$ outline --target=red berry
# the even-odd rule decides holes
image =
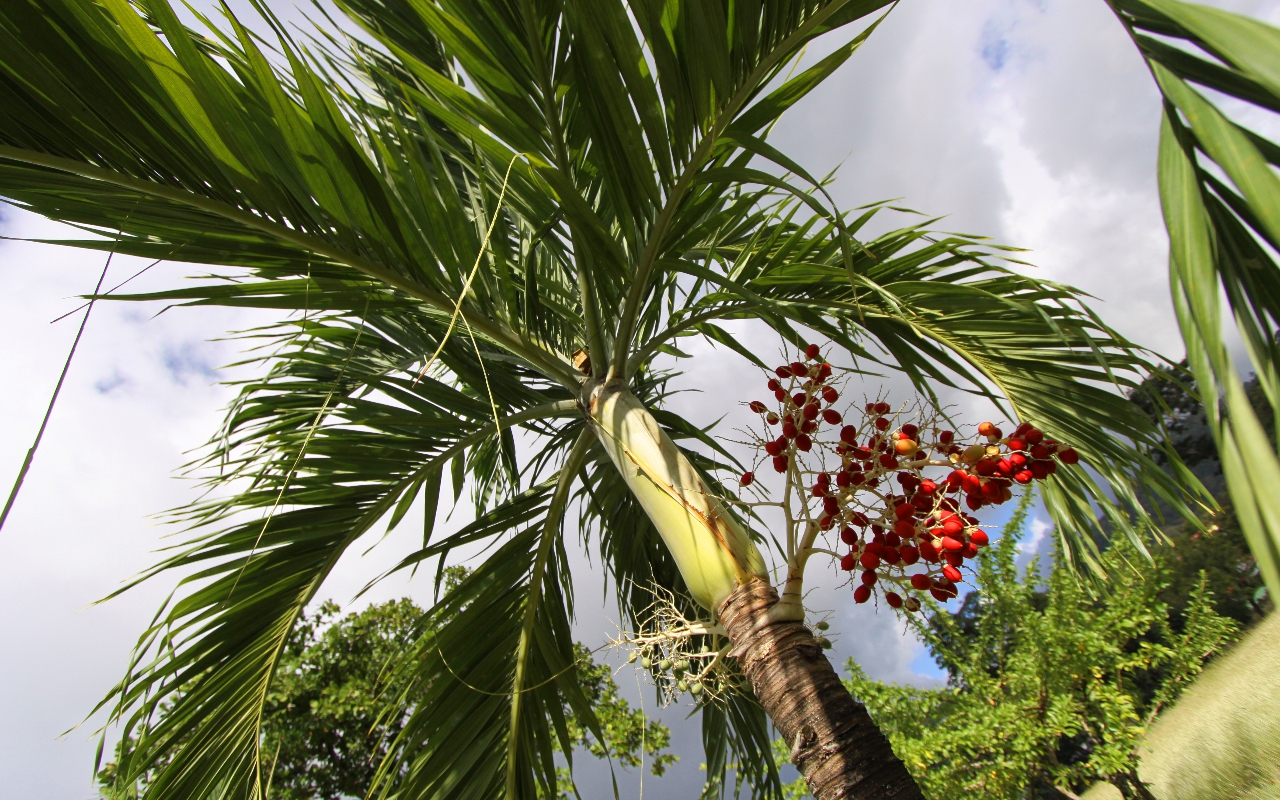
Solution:
[[[776,472],[781,473],[785,473],[787,470],[789,461],[787,456],[780,455],[773,457],[772,464]]]
[[[1049,472],[1049,462],[1041,461],[1031,463],[1030,469],[1035,479],[1042,480],[1048,476]]]
[[[817,380],[820,382],[824,381],[831,376],[832,368],[830,364],[824,362],[819,366],[818,371]]]
[[[1016,437],[1021,437],[1034,427],[1031,423],[1025,422],[1019,424],[1015,430],[1013,435]]]
[[[794,394],[791,399],[793,404],[799,407],[803,406],[806,402],[806,396],[803,392]]]
[[[851,524],[861,527],[866,527],[868,523],[867,517],[863,514],[859,512],[853,512],[850,519]]]
[[[900,519],[895,524],[893,530],[895,535],[905,538],[910,538],[915,536],[916,530],[914,522],[909,519]]]
[[[965,544],[962,553],[965,558],[971,559],[977,556],[978,552],[978,547],[973,541]]]
[[[904,609],[909,612],[916,612],[920,610],[921,605],[919,600],[914,597],[907,597],[904,601]]]
[[[1033,471],[1026,469],[1018,471],[1014,476],[1014,479],[1020,484],[1028,484],[1033,480],[1034,476]]]
[[[865,569],[872,570],[876,569],[880,564],[880,558],[874,553],[869,551],[862,553],[859,559],[859,562]]]
[[[883,454],[878,459],[880,464],[887,469],[896,469],[898,466],[898,460],[891,455],[887,454]]]
[[[740,485],[745,486],[750,485],[754,479],[754,475],[752,471],[744,472],[740,479]]]
[[[962,581],[962,574],[954,566],[948,565],[943,567],[942,573],[947,579],[953,583],[957,583]]]
[[[914,439],[919,431],[918,425],[910,424],[902,425],[901,433],[905,435],[905,438]]]
[[[1019,452],[1020,453],[1014,453],[1008,456],[1008,460],[1014,467],[1016,471],[1024,466],[1028,463],[1028,459],[1024,454]]]
[[[840,563],[840,569],[847,571],[852,571],[856,566],[856,558],[855,554],[851,552],[842,557]]]
[[[859,538],[858,534],[851,527],[846,527],[842,529],[840,536],[843,542],[850,545],[854,544]]]
[[[838,498],[827,496],[823,498],[823,504],[824,510],[827,514],[832,515],[839,513],[840,509]]]
[[[813,420],[817,418],[820,412],[820,406],[816,403],[809,403],[803,407],[803,417],[808,420]]]
[[[964,548],[964,543],[955,537],[949,536],[944,536],[942,540],[942,546],[948,551],[958,551]]]
[[[896,506],[894,513],[899,520],[909,519],[914,516],[915,512],[914,506],[909,504],[904,503]]]
[[[1001,458],[996,464],[996,469],[1001,475],[1010,476],[1013,471],[1013,465],[1007,458]]]
[[[767,410],[765,404],[759,401],[752,401],[749,405],[750,410],[756,413],[765,413]]]
[[[875,413],[874,408],[875,410],[875,403],[867,403],[865,407],[865,413],[870,414]]]
[[[817,484],[812,487],[812,495],[815,497],[824,497],[827,492],[827,487],[821,484]]]
[[[942,527],[944,533],[950,535],[960,534],[965,528],[963,521],[953,515],[944,521]]]
[[[848,444],[853,445],[857,445],[857,429],[851,425],[846,425],[841,429],[840,436],[841,441]]]
[[[891,407],[887,402],[877,402],[873,408],[875,414],[883,414],[888,413]]]
[[[782,435],[788,439],[794,439],[798,433],[795,423],[788,419],[788,420],[782,423]]]
[[[854,601],[859,604],[867,602],[869,600],[871,593],[870,587],[865,585],[860,585],[855,590],[853,594]]]
[[[774,379],[770,379],[768,382],[767,387],[769,390],[775,392],[782,388],[782,386],[778,380]]]
[[[851,482],[851,475],[846,472],[841,472],[837,474],[836,481],[837,486],[842,487],[848,487]]]
[[[825,472],[820,472],[816,477],[816,482],[823,485],[829,485],[831,480],[829,473]]]
[[[822,417],[828,424],[835,425],[839,424],[842,420],[841,415],[835,410],[828,408],[822,412]]]
[[[805,377],[808,373],[808,367],[804,364],[800,362],[792,362],[789,367],[791,374],[796,377]]]
[[[946,551],[942,553],[943,560],[948,564],[954,567],[960,567],[963,563],[964,557],[962,553],[958,551]]]
[[[975,511],[980,509],[984,505],[984,501],[978,495],[971,495],[966,498],[966,506]]]
[[[883,431],[887,429],[890,425],[889,419],[882,417],[875,419],[874,425],[878,430]]]
[[[989,542],[988,533],[979,529],[973,531],[969,534],[969,538],[972,543],[979,547],[987,546]]]
[[[839,399],[839,394],[833,387],[827,387],[823,389],[822,395],[824,400],[829,404],[835,403]]]
[[[1037,429],[1031,427],[1024,435],[1027,442],[1032,445],[1039,444],[1044,440],[1044,433]]]
[[[835,518],[830,515],[824,515],[819,520],[819,528],[824,531],[829,530],[835,525]]]
[[[1079,461],[1079,453],[1074,449],[1069,447],[1058,453],[1058,457],[1062,463],[1069,465],[1076,465]]]
[[[812,442],[809,436],[803,433],[799,433],[795,438],[796,448],[801,451],[806,452],[810,451],[812,446]]]
[[[907,565],[911,565],[917,563],[920,557],[919,552],[916,547],[909,545],[904,545],[898,549],[903,563]]]
[[[1051,455],[1050,450],[1047,446],[1041,444],[1031,446],[1030,450],[1030,454],[1033,459],[1043,459],[1047,458]]]
[[[900,608],[903,604],[903,599],[897,594],[893,592],[885,592],[885,600],[888,605],[893,608]]]
[[[996,470],[996,462],[989,459],[985,459],[978,462],[974,465],[974,471],[977,475],[985,477],[992,475]]]
[[[932,582],[928,575],[922,574],[916,574],[911,576],[910,581],[913,588],[923,591],[931,588]]]
[[[817,423],[812,420],[805,420],[801,425],[801,431],[804,433],[813,433],[817,428]]]
[[[944,430],[939,433],[938,438],[938,442],[944,444],[950,444],[954,439],[954,433],[949,430]]]
[[[773,412],[769,412],[766,417],[767,424],[771,425],[777,425],[780,420],[779,416]]]
[[[809,344],[805,350],[805,357],[811,360],[817,360],[820,355],[820,347],[816,344]]]
[[[921,556],[925,561],[932,562],[937,562],[938,558],[938,554],[937,550],[931,542],[927,541],[922,541],[919,546],[919,551]]]
[[[926,495],[933,495],[937,490],[937,485],[934,481],[927,479],[920,482],[919,490]]]
[[[782,389],[777,389],[774,394],[775,397],[778,402],[785,402],[788,398],[786,391]]]
[[[869,586],[874,585],[878,576],[874,570],[867,570],[862,573],[860,577],[862,584]]]
[[[1009,451],[1022,451],[1026,449],[1026,443],[1024,440],[1016,438],[1011,438],[1007,444]]]
[[[789,366],[784,366],[776,367],[775,373],[779,378],[786,379],[792,377],[792,374]]]

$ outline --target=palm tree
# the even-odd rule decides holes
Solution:
[[[164,761],[148,787],[151,798],[261,797],[269,781],[259,731],[263,700],[292,625],[344,552],[384,518],[394,527],[420,497],[427,514],[422,546],[401,569],[482,544],[488,556],[429,612],[420,639],[394,662],[415,687],[414,705],[380,788],[398,797],[531,797],[554,792],[553,741],[567,742],[562,707],[594,725],[587,702],[571,679],[573,582],[562,522],[572,506],[632,626],[658,591],[712,640],[726,636],[751,690],[700,703],[711,790],[723,790],[727,765],[763,794],[778,792],[766,720],[779,727],[817,798],[920,796],[865,711],[844,691],[795,604],[781,604],[769,582],[758,519],[737,512],[706,451],[733,460],[715,439],[668,407],[660,359],[680,336],[701,335],[765,367],[722,326],[724,320],[758,320],[795,347],[817,335],[862,364],[901,371],[928,397],[939,383],[986,396],[1080,449],[1091,469],[1061,470],[1044,492],[1071,560],[1093,566],[1101,529],[1139,541],[1151,524],[1139,498],[1163,498],[1184,514],[1194,482],[1151,422],[1115,391],[1136,386],[1152,362],[1090,313],[1076,291],[1001,267],[1002,247],[913,224],[865,241],[858,234],[883,206],[842,213],[813,176],[766,141],[775,120],[854,54],[890,0],[776,0],[682,3],[630,0],[335,0],[348,28],[329,21],[301,44],[259,3],[265,39],[230,16],[200,32],[185,27],[165,0],[8,0],[0,6],[0,197],[93,234],[75,246],[227,268],[221,274],[145,299],[277,309],[279,324],[253,332],[262,378],[246,383],[200,461],[212,493],[175,513],[189,537],[141,579],[180,575],[179,589],[141,638],[127,674],[105,702],[139,740],[119,770],[123,782]],[[1175,286],[1201,387],[1225,386],[1229,415],[1216,420],[1246,526],[1274,544],[1275,494],[1248,489],[1278,466],[1239,408],[1205,281],[1223,279],[1259,364],[1271,363],[1275,262],[1253,235],[1275,246],[1274,175],[1276,145],[1220,121],[1186,79],[1273,109],[1279,102],[1271,28],[1170,0],[1114,0],[1169,99],[1161,170],[1175,243]],[[456,504],[469,486],[477,520],[448,536],[434,529],[447,470]],[[791,71],[809,43],[825,35],[841,42],[815,65]],[[1171,36],[1203,48],[1211,60],[1168,45]],[[795,567],[806,554],[780,545],[776,558]],[[183,693],[160,721],[152,714],[182,686]],[[1149,455],[1158,449],[1176,466],[1171,477]],[[1202,162],[1212,156],[1242,195]]]

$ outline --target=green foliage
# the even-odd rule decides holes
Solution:
[[[1235,637],[1240,626],[1213,611],[1213,596],[1202,581],[1186,594],[1181,626],[1176,628],[1160,595],[1170,587],[1170,569],[1159,556],[1153,571],[1126,542],[1117,539],[1102,557],[1113,581],[1104,597],[1090,594],[1070,571],[1058,565],[1043,583],[1035,560],[1021,576],[1015,562],[1029,500],[1025,498],[998,541],[979,556],[976,585],[955,615],[937,607],[927,618],[907,617],[949,677],[946,688],[928,689],[884,684],[870,679],[850,660],[849,690],[864,702],[928,797],[943,800],[990,798],[1019,800],[1055,786],[1077,791],[1100,779],[1124,786],[1125,796],[1142,796],[1132,784],[1141,751],[1139,740],[1160,710],[1172,702],[1214,654]]]
[[[368,795],[379,766],[392,753],[410,710],[392,701],[407,688],[396,683],[401,677],[388,667],[405,646],[419,636],[424,612],[407,598],[371,606],[360,612],[341,616],[340,608],[331,601],[321,604],[313,615],[303,615],[291,633],[264,705],[262,729],[262,768],[267,776],[266,796],[278,800],[337,800]],[[596,662],[587,647],[577,644],[575,672],[600,721],[606,738],[600,742],[566,709],[573,745],[626,767],[639,767],[645,757],[652,773],[660,776],[679,757],[667,752],[671,732],[658,722],[649,721],[620,697],[609,666]],[[145,793],[151,774],[130,787],[117,784],[117,761],[107,764],[98,776],[104,796],[112,800],[130,800]],[[470,570],[452,566],[444,577],[450,589],[466,578]],[[137,744],[133,738],[117,744],[117,755]],[[562,783],[561,795],[572,796],[572,783]],[[160,708],[162,715],[174,706],[171,701]]]
[[[1280,410],[1280,346],[1275,335],[1280,314],[1280,266],[1273,257],[1280,240],[1280,178],[1272,168],[1280,163],[1280,146],[1237,121],[1228,110],[1255,109],[1280,112],[1280,30],[1261,22],[1214,8],[1173,0],[1107,0],[1142,53],[1163,97],[1158,174],[1166,226],[1170,234],[1170,274],[1175,306],[1190,366],[1203,395],[1214,400],[1206,405],[1209,427],[1220,451],[1228,488],[1243,530],[1272,595],[1280,594],[1280,496],[1270,489],[1280,480],[1280,462],[1223,340],[1226,326],[1235,324],[1273,415]],[[1229,314],[1225,320],[1219,295],[1226,297]],[[1229,98],[1230,104],[1217,105],[1216,98]]]

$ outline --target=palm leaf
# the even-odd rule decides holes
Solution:
[[[1252,366],[1273,410],[1280,410],[1280,355],[1275,332],[1280,315],[1280,266],[1273,257],[1280,239],[1280,181],[1272,168],[1280,163],[1280,146],[1233,120],[1210,96],[1217,95],[1273,112],[1280,109],[1280,31],[1263,23],[1220,10],[1173,0],[1122,0],[1111,4],[1142,52],[1164,98],[1159,167],[1161,199],[1171,240],[1170,273],[1177,314],[1188,356],[1222,459],[1229,493],[1259,567],[1273,596],[1280,592],[1280,502],[1272,488],[1280,477],[1280,461],[1245,393],[1244,386],[1225,344],[1219,289],[1225,294],[1231,319],[1243,341]]]

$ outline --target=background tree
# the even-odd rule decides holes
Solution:
[[[174,515],[190,528],[189,542],[148,573],[184,575],[181,589],[137,646],[137,656],[109,702],[137,746],[119,764],[130,782],[172,755],[149,783],[149,795],[187,798],[262,795],[260,717],[283,646],[331,568],[360,536],[424,498],[430,528],[405,567],[490,543],[490,557],[428,613],[427,632],[396,659],[406,685],[426,684],[380,774],[412,796],[499,795],[511,798],[555,791],[554,742],[568,748],[567,707],[601,739],[587,699],[566,669],[573,662],[571,576],[560,523],[575,496],[598,514],[587,518],[589,545],[600,551],[629,624],[634,625],[652,586],[682,600],[682,614],[709,623],[721,616],[743,621],[728,638],[738,659],[766,667],[724,705],[701,702],[712,786],[732,761],[762,793],[779,787],[768,744],[766,713],[791,740],[819,794],[912,796],[916,791],[882,737],[841,687],[803,623],[803,609],[773,615],[762,533],[724,506],[712,462],[674,439],[717,445],[686,419],[665,408],[657,359],[681,335],[703,335],[764,366],[720,325],[724,320],[756,319],[800,347],[814,334],[862,366],[905,373],[927,397],[951,384],[1004,403],[1010,415],[1076,445],[1092,471],[1075,466],[1046,483],[1046,501],[1074,563],[1097,567],[1097,508],[1116,534],[1140,541],[1148,522],[1135,487],[1191,516],[1182,493],[1196,484],[1171,455],[1173,478],[1152,462],[1161,437],[1114,389],[1137,385],[1148,358],[1117,337],[1065,287],[1034,280],[1000,267],[1000,251],[968,236],[933,235],[918,224],[862,241],[856,238],[879,209],[834,209],[819,182],[764,140],[772,123],[853,54],[875,22],[851,36],[887,0],[774,0],[744,7],[736,3],[343,0],[337,4],[364,37],[323,29],[304,49],[262,8],[265,39],[230,17],[197,33],[182,24],[166,0],[16,0],[0,7],[0,195],[25,208],[98,235],[71,245],[226,267],[213,278],[152,297],[174,303],[252,305],[281,311],[281,324],[257,334],[273,346],[198,465],[220,490]],[[1177,220],[1199,208],[1175,189],[1209,186],[1196,170],[1192,136],[1240,186],[1245,199],[1211,188],[1240,225],[1258,208],[1267,234],[1269,186],[1277,180],[1263,161],[1239,166],[1241,132],[1205,130],[1200,117],[1213,115],[1175,80],[1156,72],[1187,120],[1168,114],[1166,194],[1184,204],[1169,212]],[[1197,69],[1196,77],[1256,102],[1275,102],[1266,68],[1276,49],[1252,45],[1271,33],[1171,1],[1125,3],[1122,20],[1245,59]],[[1186,226],[1173,225],[1181,308],[1190,304],[1202,342],[1218,335],[1203,269],[1225,269]],[[1234,488],[1274,460],[1250,435],[1232,438],[1211,403],[1215,435],[1235,448],[1225,461]],[[447,469],[456,501],[470,487],[478,521],[448,536],[434,534],[435,513]],[[1258,550],[1269,528],[1267,500],[1245,495],[1236,508]],[[788,77],[791,64],[820,36],[833,34],[832,54]],[[1192,367],[1209,393],[1208,364],[1227,369],[1214,345],[1194,349]],[[155,725],[156,705],[184,690]]]
[[[379,765],[390,755],[411,709],[387,701],[406,689],[395,684],[394,657],[420,634],[419,626],[426,613],[407,599],[370,606],[361,612],[341,616],[340,608],[331,601],[321,604],[314,614],[302,614],[286,644],[263,711],[263,768],[269,777],[269,797],[285,800],[335,800],[368,795]],[[679,758],[666,750],[670,740],[670,730],[633,709],[620,697],[609,666],[596,662],[585,646],[576,645],[575,675],[581,683],[606,737],[602,742],[592,738],[570,709],[565,711],[573,744],[597,756],[631,768],[645,764],[658,777]],[[150,775],[129,787],[117,785],[117,762],[112,761],[98,774],[105,796],[125,800],[145,794]],[[117,757],[137,741],[129,738],[117,745]],[[571,785],[562,781],[560,796],[572,796]]]

